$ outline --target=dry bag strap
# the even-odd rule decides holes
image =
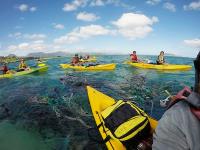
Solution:
[[[109,134],[103,141],[103,143],[107,143],[111,138]]]
[[[97,130],[97,128],[89,128],[88,131],[88,135],[89,139],[97,143],[102,144],[106,144],[111,138],[108,134],[108,137],[107,135],[105,139],[100,138],[99,140],[98,136],[94,136],[93,132],[96,132]]]
[[[98,130],[102,125],[103,127],[103,122],[101,122],[97,127]]]
[[[104,126],[104,124],[100,116],[98,111],[96,111],[96,115],[97,114],[99,119],[101,123],[98,125],[98,130],[102,125],[103,130],[106,135],[106,137],[107,138],[103,139],[103,143],[109,142],[109,143],[113,150],[114,150],[114,148],[111,142],[110,141],[111,138],[110,135],[108,135]]]

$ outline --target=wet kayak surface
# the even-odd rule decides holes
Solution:
[[[70,62],[70,57],[55,59],[50,59],[45,62],[49,67],[47,72],[30,74],[9,79],[0,79],[0,140],[0,147],[2,147],[6,150],[15,149],[26,150],[24,149],[52,150],[81,149],[85,148],[96,149],[104,149],[105,147],[100,146],[95,143],[90,141],[87,135],[87,129],[96,125],[95,124],[91,112],[85,87],[89,85],[116,99],[128,99],[135,100],[141,108],[145,109],[149,114],[158,119],[162,116],[165,110],[159,106],[159,100],[167,97],[168,95],[163,90],[168,90],[171,94],[175,94],[185,86],[193,87],[194,81],[194,68],[188,71],[178,71],[174,72],[143,69],[135,68],[129,65],[122,63],[129,58],[128,56],[96,56],[97,62],[103,64],[116,63],[117,65],[115,71],[103,72],[84,72],[69,70],[62,70],[59,65],[60,64]],[[189,58],[173,57],[166,57],[166,62],[173,64],[183,64],[193,66],[193,59]],[[145,59],[156,60],[157,56],[140,56],[140,59]],[[34,61],[26,62],[31,66],[36,66]],[[18,65],[14,63],[8,67],[14,68]]]

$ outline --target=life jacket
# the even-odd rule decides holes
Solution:
[[[23,69],[27,68],[27,65],[24,63],[20,63],[19,68],[19,69]]]
[[[103,111],[101,113],[105,127],[109,129],[112,134],[109,136],[115,139],[115,138],[119,140],[128,148],[134,146],[132,145],[137,146],[139,142],[147,137],[150,133],[150,123],[148,119],[148,115],[142,110],[134,104],[130,102],[127,102],[120,100],[113,105],[107,108]]]
[[[159,55],[157,59],[157,63],[160,64],[166,63],[165,62],[164,56]]]
[[[74,64],[80,63],[79,62],[79,57],[73,57],[72,62]]]
[[[6,66],[4,66],[2,72],[3,70],[3,74],[6,74],[7,70],[8,72],[8,67]]]
[[[190,88],[186,87],[184,89],[179,92],[178,93],[175,97],[176,98],[172,100],[169,104],[167,108],[168,109],[170,108],[177,103],[181,101],[185,101],[189,104],[191,112],[199,119],[200,119],[200,108],[196,108],[195,106],[191,105],[186,101],[187,97],[191,94],[192,90],[191,92]]]
[[[131,55],[131,60],[134,61],[138,61],[137,56],[138,55],[131,54],[130,57]]]

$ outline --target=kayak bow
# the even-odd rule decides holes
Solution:
[[[91,108],[93,116],[95,120],[97,126],[101,124],[103,119],[102,118],[100,113],[108,107],[114,104],[115,104],[116,100],[104,94],[89,86],[87,86],[87,89],[89,101]],[[117,139],[111,138],[106,144],[108,150],[126,150],[126,147]],[[112,133],[110,132],[104,125],[99,127],[99,131],[103,139],[105,139],[107,136],[108,135]],[[157,121],[150,117],[149,118],[150,124],[153,132],[157,125]]]

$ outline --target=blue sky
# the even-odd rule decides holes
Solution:
[[[114,54],[129,54],[132,50],[136,50],[138,54],[148,54],[157,55],[162,49],[166,52],[183,56],[194,57],[200,49],[200,0],[183,0],[179,1],[171,0],[42,0],[2,0],[0,3],[0,55],[5,55],[12,53],[19,55],[25,55],[32,52],[47,52],[64,51],[72,53],[77,52],[100,52]]]

